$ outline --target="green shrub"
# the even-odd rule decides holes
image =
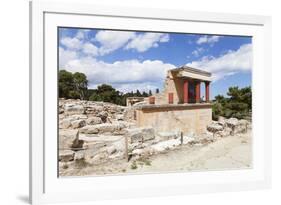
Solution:
[[[228,97],[225,97],[221,95],[217,95],[212,105],[212,116],[213,120],[218,120],[218,116],[223,116],[227,118],[234,117],[239,119],[251,117],[252,103],[252,98],[251,87],[247,87],[239,89],[238,87],[230,87],[228,93],[227,92]]]

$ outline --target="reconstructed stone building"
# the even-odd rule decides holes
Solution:
[[[209,102],[211,75],[211,73],[185,66],[169,70],[166,77],[163,91],[152,96],[143,101],[147,102],[142,105],[137,107],[135,114],[138,126],[152,126],[158,131],[168,131],[166,132],[175,131],[179,131],[185,133],[189,133],[191,132],[199,134],[205,132],[207,125],[212,121],[212,112],[211,105]],[[201,84],[204,84],[204,94],[201,96]]]

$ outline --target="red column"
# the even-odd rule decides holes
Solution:
[[[196,103],[200,103],[200,82],[196,82]]]
[[[183,90],[183,96],[184,100],[183,98],[184,103],[188,103],[189,99],[188,92],[189,88],[188,87],[188,80],[184,80],[183,87],[184,85]]]
[[[206,102],[209,102],[209,86],[210,82],[206,81],[205,84],[205,90]]]

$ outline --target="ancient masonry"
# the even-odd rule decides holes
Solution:
[[[139,105],[135,112],[135,118],[139,127],[148,126],[152,126],[158,131],[179,131],[186,134],[192,132],[199,134],[204,133],[208,124],[210,124],[212,117],[211,105],[209,102],[211,75],[211,73],[185,66],[173,69],[168,71],[165,82],[163,91],[147,98],[128,98],[126,106]],[[201,96],[201,83],[204,83],[205,87],[205,93]]]
[[[187,144],[191,145],[212,142],[217,138],[232,135],[236,133],[245,132],[249,129],[250,125],[247,121],[234,119],[224,119],[222,118],[218,121],[212,121],[212,114],[211,105],[209,102],[209,87],[211,80],[211,74],[200,70],[184,66],[179,68],[173,69],[168,71],[163,92],[154,95],[147,98],[127,98],[127,106],[121,106],[110,103],[67,99],[59,99],[59,170],[60,176],[71,175],[71,170],[80,170],[89,165],[101,165],[110,163],[117,160],[132,160],[142,157],[165,152]],[[201,96],[200,91],[200,83],[205,85],[205,93]],[[104,167],[110,167],[110,165]]]

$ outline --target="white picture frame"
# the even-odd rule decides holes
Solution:
[[[100,6],[91,4],[36,1],[30,3],[30,128],[30,203],[35,204],[54,202],[66,202],[137,197],[158,196],[227,191],[235,191],[265,188],[269,188],[271,184],[271,44],[271,18],[263,16],[212,13],[202,12],[193,12],[181,10],[145,9]],[[57,129],[56,125],[57,113],[57,93],[52,91],[57,90],[57,69],[56,65],[57,59],[56,28],[59,26],[119,29],[153,31],[205,33],[212,34],[237,35],[253,36],[253,162],[253,168],[248,170],[174,173],[117,176],[70,178],[57,178]],[[80,187],[75,190],[71,187]]]

